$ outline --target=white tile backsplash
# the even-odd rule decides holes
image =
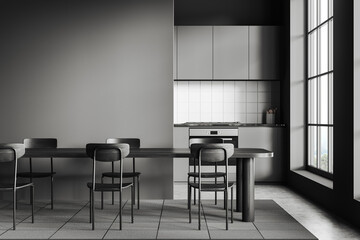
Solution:
[[[257,103],[255,103],[249,102],[251,103],[246,103],[246,113],[258,113],[257,107]]]
[[[224,116],[224,122],[235,122],[235,117],[234,113],[226,113],[225,111]]]
[[[246,81],[246,92],[256,92],[259,90],[257,89],[258,87],[257,81]]]
[[[235,102],[246,102],[246,97],[247,93],[245,92],[235,92]]]
[[[267,81],[258,81],[258,92],[270,92],[271,90],[271,82]]]
[[[246,114],[244,113],[236,113],[235,116],[235,122],[239,122],[246,123]]]
[[[225,102],[224,105],[224,114],[233,114],[234,116],[235,108],[235,102]]]
[[[258,123],[257,119],[258,115],[257,113],[254,114],[250,113],[252,114],[247,114],[246,117],[246,122],[249,123]]]
[[[258,103],[257,107],[258,111],[256,112],[261,113],[263,113],[264,112],[271,107],[271,104],[269,103]]]
[[[235,102],[235,113],[246,113],[246,103],[244,102]]]
[[[259,92],[258,95],[258,102],[264,102],[262,103],[267,102],[267,103],[271,102],[271,92]]]
[[[246,94],[246,102],[250,102],[255,103],[259,102],[257,101],[258,95],[257,97],[257,92],[250,92]]]
[[[264,123],[265,112],[269,107],[273,106],[272,92],[279,92],[279,89],[275,89],[278,85],[265,81],[178,81],[174,83],[174,123],[193,122],[214,122],[223,121],[230,122],[237,121],[245,123]]]
[[[235,92],[246,92],[246,82],[242,81],[236,81],[235,84]]]

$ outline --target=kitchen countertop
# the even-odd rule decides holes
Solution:
[[[193,123],[189,124],[187,123],[184,123],[180,124],[174,124],[174,127],[182,127],[201,128],[230,128],[247,127],[284,127],[287,125],[283,124],[267,124],[249,123],[245,123],[233,124],[229,126],[219,125],[206,125],[206,126],[199,124]]]

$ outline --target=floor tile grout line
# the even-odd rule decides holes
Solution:
[[[160,215],[159,220],[158,228],[157,231],[156,238],[154,239],[158,239],[158,236],[160,228],[161,220],[164,207],[165,202],[165,198],[163,201],[163,202]]]
[[[102,238],[103,239],[104,239],[106,235],[109,231],[113,225],[119,215],[119,211],[118,213],[115,217],[113,221],[110,225],[110,226],[107,230]],[[127,199],[122,207],[122,210],[124,208],[128,201]]]
[[[265,238],[258,228],[253,221],[252,223],[261,236],[263,240],[264,238],[265,240]]]
[[[41,207],[36,211],[34,211],[34,216],[35,214],[36,213],[43,209],[50,204],[46,204],[42,207]],[[32,216],[28,216],[26,217],[14,225],[18,226],[17,225],[23,222],[27,219],[31,217]],[[11,227],[7,229],[2,233],[0,235],[1,236],[10,230],[12,230],[13,227]],[[11,205],[12,205],[12,203],[8,204]]]
[[[85,202],[87,203],[82,207],[74,214],[62,225],[47,239],[50,239],[62,228],[75,216],[89,204],[89,202]]]
[[[205,212],[203,204],[201,204],[201,206],[203,213],[205,221],[205,222],[207,229],[209,237],[210,240],[211,238],[209,227],[207,223],[206,215]]]

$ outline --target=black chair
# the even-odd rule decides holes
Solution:
[[[29,178],[31,182],[32,182],[34,178],[50,178],[51,194],[51,209],[55,208],[54,207],[53,186],[55,172],[53,170],[53,158],[50,158],[50,171],[48,172],[34,172],[33,169],[32,158],[29,158],[29,172],[20,172],[18,173],[18,177],[23,178]],[[57,148],[57,139],[51,138],[30,138],[28,139],[24,139],[24,142],[25,148]]]
[[[135,167],[135,158],[133,158],[133,161],[132,172],[123,172],[122,177],[125,178],[132,178],[132,181],[135,189],[135,177],[137,181],[137,209],[139,209],[140,205],[140,172],[136,172]],[[115,144],[120,143],[124,143],[129,144],[131,150],[132,149],[136,149],[140,148],[140,139],[136,138],[110,138],[106,140],[106,143],[113,143]],[[121,177],[120,173],[116,172],[114,172],[114,163],[112,163],[112,171],[110,172],[106,172],[102,174],[102,182],[104,177],[112,178],[112,183],[114,183],[114,179],[116,178],[120,178]],[[102,192],[101,201],[101,207],[103,210],[103,194]],[[114,194],[112,191],[112,204],[114,204]],[[135,200],[135,195],[133,196]],[[134,193],[135,194],[135,190]]]
[[[192,144],[201,144],[220,143],[224,143],[223,139],[219,138],[191,138],[189,141],[190,148]],[[189,182],[191,176],[194,180],[195,183],[196,179],[197,177],[198,179],[198,174],[195,170],[197,163],[197,159],[193,158],[189,158],[188,177],[188,187],[190,188]],[[216,162],[214,163],[207,163],[207,165],[211,165],[214,166],[215,172],[207,173],[202,173],[202,178],[213,178],[215,179],[215,183],[217,183],[217,178],[221,177],[225,177],[225,173],[223,172],[218,172],[217,164]],[[196,203],[196,193],[194,188],[194,206]],[[215,191],[215,205],[217,205],[217,191]],[[192,202],[188,201],[188,210],[189,208],[191,203]],[[193,172],[191,172],[191,167],[193,167]]]
[[[198,161],[198,181],[189,183],[190,187],[198,190],[198,229],[201,230],[201,191],[224,191],[225,197],[224,202],[225,206],[226,218],[226,230],[228,230],[228,189],[231,188],[231,222],[233,222],[233,183],[228,183],[228,158],[232,156],[234,152],[234,148],[233,144],[191,144],[191,153]],[[203,163],[207,163],[205,162],[216,163],[225,162],[225,177],[223,182],[211,183],[202,181],[202,169]],[[190,203],[189,214],[189,221],[191,224],[191,205]],[[188,198],[191,202],[191,192],[192,191],[188,190]]]
[[[13,162],[14,167],[13,169],[13,173],[11,176],[11,183],[0,183],[0,191],[13,191],[13,230],[17,229],[16,228],[16,222],[15,224],[16,216],[17,190],[29,187],[31,192],[30,197],[32,216],[32,223],[34,223],[34,185],[32,182],[22,183],[17,182],[17,164],[18,158],[22,157],[25,152],[25,148],[23,144],[0,144],[0,163],[6,163]]]
[[[133,224],[133,209],[134,199],[133,195],[134,191],[134,187],[132,183],[123,183],[123,179],[124,178],[120,177],[120,183],[115,184],[111,183],[96,183],[96,162],[112,162],[119,161],[119,172],[121,177],[123,169],[123,159],[130,153],[130,148],[128,144],[117,144],[95,143],[91,143],[86,145],[86,151],[88,156],[93,159],[92,182],[87,183],[87,187],[89,188],[90,192],[90,221],[92,224],[92,230],[96,229],[95,228],[94,205],[94,192],[97,191],[103,192],[104,191],[112,191],[110,192],[119,191],[119,229],[122,230],[122,190],[126,188],[131,187],[131,221]]]

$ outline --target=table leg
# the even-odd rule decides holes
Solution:
[[[242,201],[243,197],[243,182],[242,177],[243,167],[243,163],[242,159],[237,159],[236,162],[236,212],[241,212],[243,207]]]
[[[255,176],[255,163],[254,158],[245,158],[247,159],[243,159],[243,200],[242,217],[244,222],[253,222],[254,220],[254,198]]]

